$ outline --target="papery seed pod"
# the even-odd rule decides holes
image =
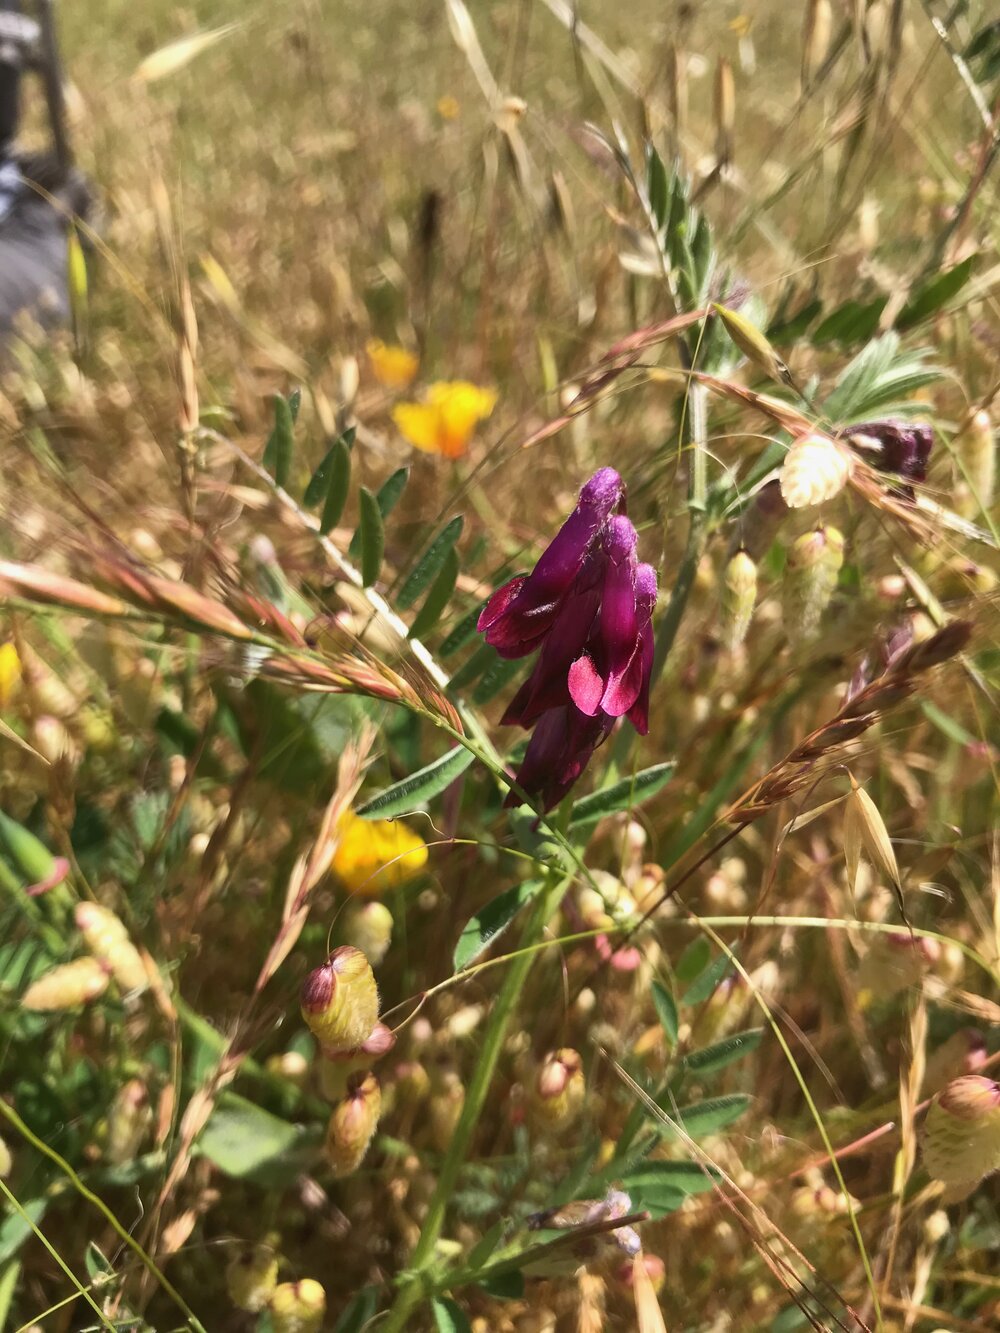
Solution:
[[[397,1065],[393,1073],[393,1081],[398,1102],[404,1106],[416,1106],[425,1100],[430,1091],[431,1081],[426,1069],[419,1061],[404,1061]]]
[[[843,490],[850,476],[852,460],[849,450],[828,436],[815,432],[795,440],[787,452],[780,472],[779,481],[782,498],[791,510],[830,501]]]
[[[302,986],[300,994],[302,1016],[313,1034],[326,1050],[334,1052],[354,1049],[362,1045],[372,1032],[378,1017],[378,992],[371,966],[363,952],[351,946],[342,946],[331,953],[325,964],[309,973]]]
[[[951,1187],[971,1188],[990,1173],[1000,1168],[1000,1084],[980,1075],[968,1075],[952,1080],[933,1100],[924,1126],[923,1145],[924,1165],[931,1176]]]
[[[450,1070],[436,1072],[432,1082],[428,1110],[431,1143],[440,1152],[446,1151],[452,1139],[464,1106],[465,1090],[456,1072]]]
[[[375,901],[353,903],[344,911],[338,932],[346,943],[355,947],[364,953],[374,968],[384,960],[391,944],[393,921],[392,913],[383,903]]]
[[[2,1138],[0,1141],[0,1180],[9,1176],[13,1163],[12,1156],[8,1147]]]
[[[955,440],[967,480],[961,488],[958,498],[960,512],[970,517],[980,512],[989,512],[993,502],[996,478],[996,441],[990,415],[985,411],[981,410],[976,412],[966,427]]]
[[[295,1282],[282,1283],[276,1287],[270,1301],[269,1310],[273,1333],[318,1333],[326,1310],[326,1299],[323,1287],[311,1278]]]
[[[328,1100],[335,1101],[344,1096],[350,1075],[369,1068],[392,1049],[396,1042],[395,1034],[384,1024],[377,1022],[370,1035],[360,1047],[347,1051],[321,1051],[319,1063],[319,1080],[322,1093]]]
[[[146,1087],[140,1079],[134,1078],[129,1080],[119,1091],[114,1099],[108,1114],[108,1128],[107,1145],[104,1156],[108,1163],[118,1165],[133,1161],[138,1155],[152,1125],[153,1116]]]
[[[372,1073],[358,1073],[350,1076],[345,1096],[335,1109],[328,1124],[325,1145],[325,1154],[337,1178],[352,1174],[364,1159],[377,1126],[381,1111],[381,1092],[379,1082]]]
[[[797,538],[788,551],[783,588],[783,608],[786,631],[790,637],[813,638],[818,632],[823,615],[832,597],[843,561],[844,540],[837,528],[821,526]]]
[[[94,957],[81,957],[69,963],[57,966],[46,973],[31,985],[21,1000],[22,1007],[35,1011],[63,1011],[80,1007],[99,997],[108,988],[109,974]]]
[[[730,558],[725,568],[722,585],[722,640],[727,651],[734,652],[745,640],[753,614],[757,593],[757,566],[746,551],[740,550]]]
[[[535,1077],[531,1101],[532,1117],[538,1128],[549,1130],[568,1127],[577,1119],[583,1106],[586,1092],[582,1060],[578,1052],[570,1048],[563,1048],[547,1054]]]
[[[270,1303],[276,1291],[279,1266],[279,1257],[273,1246],[266,1244],[247,1247],[226,1268],[226,1285],[230,1299],[238,1309],[251,1313],[258,1313]]]
[[[148,978],[141,956],[129,937],[127,928],[113,912],[93,902],[82,902],[75,908],[75,921],[90,952],[113,977],[122,991],[128,993],[146,989]]]

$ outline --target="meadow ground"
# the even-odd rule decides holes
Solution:
[[[997,531],[1000,29],[987,3],[580,0],[272,0],[271,4],[110,2],[61,14],[73,144],[99,201],[74,262],[74,328],[51,336],[25,322],[0,373],[0,1330],[574,1330],[981,1330],[1000,1326],[1000,1098]],[[624,521],[605,513],[542,651],[546,704],[611,733],[567,796],[568,739],[523,754],[527,730],[499,723],[527,669],[476,637],[476,613],[495,587],[532,566],[594,472],[610,465],[624,478],[640,558],[658,571],[659,599],[643,631],[641,575],[595,625],[593,574],[609,602]],[[614,718],[641,705],[606,691],[584,716],[576,657],[606,686],[623,643],[652,684],[647,735]]]

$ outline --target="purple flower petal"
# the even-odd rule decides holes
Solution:
[[[638,674],[639,681],[634,702],[626,714],[639,735],[648,734],[649,699],[654,651],[654,635],[652,623],[652,615],[656,602],[658,583],[656,571],[650,564],[639,564],[636,574],[636,601],[639,626],[637,650],[628,670]]]
[[[571,587],[595,538],[612,514],[624,504],[624,486],[618,473],[612,468],[602,468],[582,488],[578,504],[540,558],[531,574],[515,589],[513,581],[493,596],[480,616],[477,628],[502,657],[513,658],[524,656],[533,651],[552,626],[562,598]]]
[[[882,471],[897,475],[909,481],[921,483],[925,481],[934,439],[933,429],[928,425],[893,419],[855,424],[846,428],[845,433],[850,436],[862,436],[873,445],[872,450],[863,450],[875,467]]]
[[[578,779],[596,749],[609,735],[616,720],[602,713],[595,718],[587,717],[571,705],[544,713],[536,725],[521,765],[516,775],[516,781],[526,794],[538,800],[546,811],[557,805]],[[506,805],[516,805],[519,799],[512,792],[506,800]]]
[[[601,604],[600,633],[601,654],[605,688],[599,707],[614,717],[622,716],[630,709],[638,694],[640,680],[629,675],[629,667],[638,645],[638,624],[635,587],[637,534],[631,522],[625,517],[615,517],[610,525],[607,546],[608,561]]]
[[[586,716],[596,716],[600,709],[602,697],[605,691],[605,681],[597,670],[591,657],[585,653],[570,665],[568,676],[568,690],[573,703]]]

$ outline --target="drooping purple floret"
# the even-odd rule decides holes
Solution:
[[[530,575],[512,580],[492,595],[480,615],[477,628],[502,657],[515,658],[531,654],[550,630],[561,600],[579,573],[585,556],[611,515],[625,505],[625,488],[618,473],[610,467],[600,469],[582,488],[577,506],[543,554]]]
[[[902,477],[907,481],[921,483],[925,481],[934,439],[933,429],[929,425],[893,419],[855,424],[846,428],[845,433],[851,438],[863,437],[862,453],[878,470]]]
[[[647,732],[653,651],[652,614],[658,590],[654,568],[636,561],[637,533],[624,512],[624,487],[616,471],[605,467],[582,490],[578,506],[528,576],[513,580],[495,593],[480,616],[479,629],[503,657],[518,657],[540,648],[534,668],[506,710],[501,723],[536,728],[516,778],[521,788],[548,809],[558,803],[579,777],[596,748],[608,737],[618,718],[626,715],[641,735]]]

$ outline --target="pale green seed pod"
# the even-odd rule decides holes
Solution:
[[[832,499],[842,491],[851,474],[852,455],[846,447],[828,436],[815,432],[795,440],[788,450],[781,469],[779,481],[782,498],[789,508],[796,509],[822,503]]]
[[[10,1173],[13,1163],[10,1151],[3,1139],[0,1139],[0,1179],[6,1178]]]
[[[388,1053],[396,1043],[395,1035],[384,1023],[377,1023],[363,1045],[353,1050],[340,1052],[321,1052],[318,1064],[320,1088],[324,1097],[331,1101],[337,1101],[345,1095],[350,1076],[360,1071],[370,1069],[376,1061]]]
[[[130,1079],[118,1092],[108,1114],[108,1137],[104,1160],[116,1165],[133,1161],[138,1155],[152,1125],[153,1116],[146,1087],[140,1079]]]
[[[144,990],[149,982],[141,956],[129,937],[127,928],[113,912],[98,904],[89,901],[78,904],[75,910],[75,920],[89,951],[114,978],[121,990],[126,993]]]
[[[745,640],[752,617],[757,595],[757,566],[745,550],[739,550],[728,562],[725,568],[722,584],[722,640],[727,651],[734,652]]]
[[[268,1243],[247,1248],[228,1265],[226,1272],[226,1284],[230,1299],[237,1308],[250,1313],[257,1313],[268,1306],[276,1292],[279,1263],[279,1255]]]
[[[283,1283],[277,1286],[271,1298],[269,1308],[273,1333],[318,1333],[322,1323],[326,1307],[326,1299],[323,1287],[313,1279],[304,1279],[298,1282]]]
[[[80,1007],[99,997],[108,988],[109,974],[94,957],[83,957],[51,969],[31,985],[21,1000],[23,1008],[35,1011],[66,1011]]]
[[[323,966],[312,971],[305,979],[300,994],[302,1015],[313,1034],[325,1049],[331,1052],[351,1050],[363,1045],[372,1032],[378,1017],[378,992],[372,969],[365,955],[353,946],[343,946],[333,951]]]
[[[381,1090],[377,1079],[371,1072],[351,1075],[345,1097],[335,1108],[328,1125],[325,1146],[325,1155],[338,1178],[353,1173],[363,1161],[375,1132],[381,1112]]]
[[[930,1175],[950,1187],[971,1188],[991,1172],[1000,1169],[1000,1084],[980,1075],[966,1075],[953,1080],[933,1100],[926,1119],[923,1138],[924,1165]]]
[[[340,928],[340,935],[344,942],[360,950],[366,956],[373,967],[378,966],[383,961],[391,945],[393,920],[390,910],[380,900],[357,901],[344,910]]]
[[[959,509],[968,517],[972,517],[981,512],[988,512],[992,506],[996,481],[996,440],[990,416],[985,410],[976,412],[964,430],[956,437],[955,441],[967,480],[960,485],[956,499]]]
[[[818,633],[822,618],[831,600],[844,557],[844,537],[833,526],[820,526],[796,539],[788,550],[783,590],[784,616],[786,632],[790,638],[813,638]]]
[[[537,1128],[549,1131],[567,1128],[579,1117],[585,1098],[585,1083],[582,1060],[578,1052],[570,1048],[563,1048],[548,1054],[539,1068],[532,1089],[531,1108],[532,1118]]]

